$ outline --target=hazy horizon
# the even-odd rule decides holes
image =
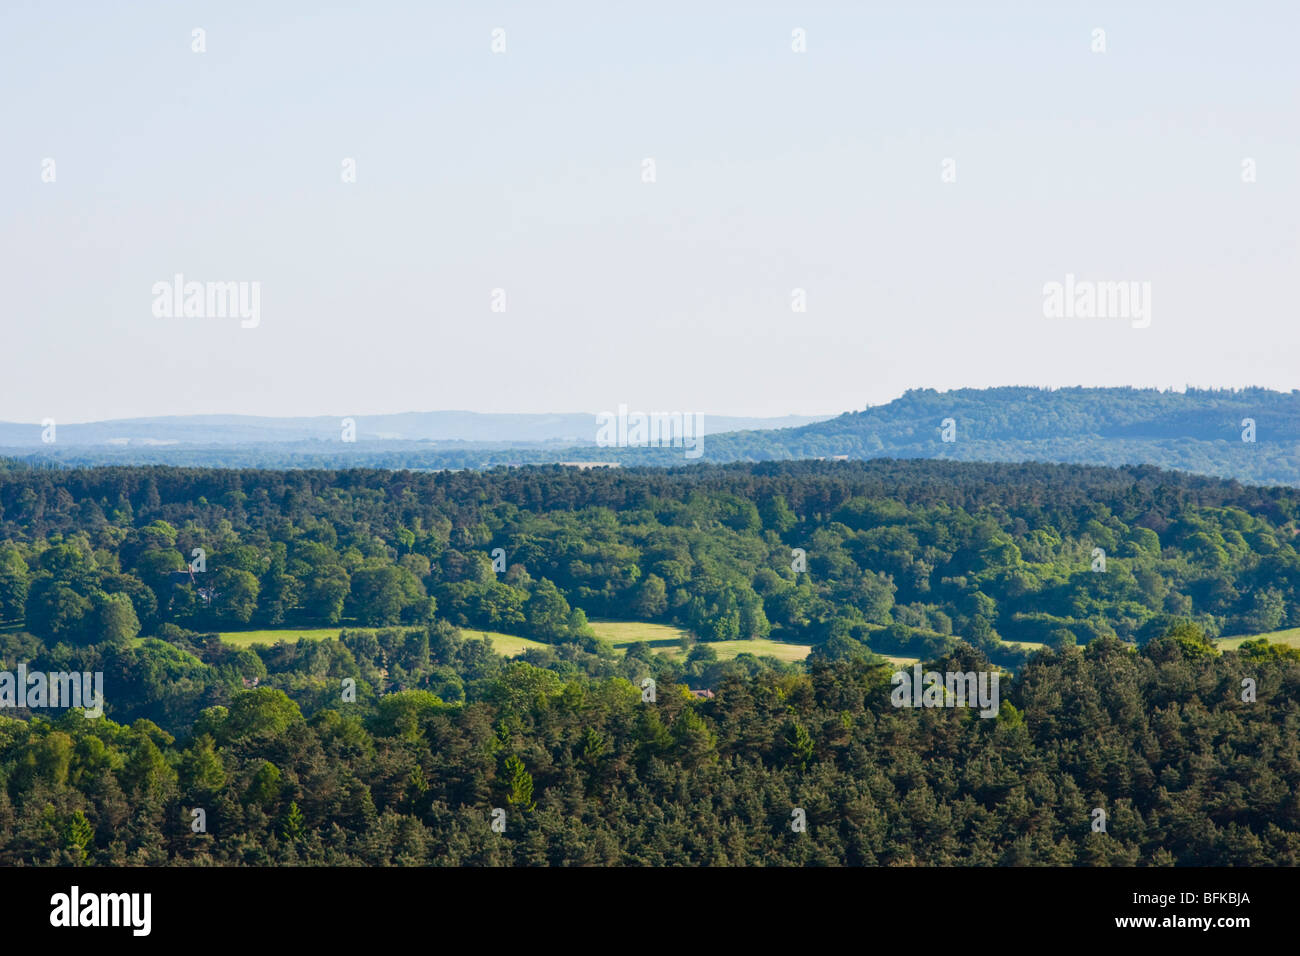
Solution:
[[[617,408],[594,410],[582,409],[563,411],[551,409],[543,411],[488,411],[464,408],[402,409],[368,412],[358,412],[351,409],[300,414],[253,414],[217,411],[203,411],[180,414],[148,414],[117,418],[96,418],[58,422],[67,425],[124,423],[207,418],[280,420],[331,419],[351,416],[373,418],[415,415],[442,415],[542,416],[597,415]],[[941,388],[925,385],[913,386],[883,401],[828,412],[756,414],[702,411],[702,415],[728,419],[741,418],[775,420],[794,418],[826,420],[851,412],[886,406],[903,397],[907,392],[934,390],[941,394],[965,390],[981,390],[1029,388],[1054,390],[1113,388],[1185,393],[1190,390],[1226,390],[1239,391],[1262,388],[1283,393],[1296,391],[1300,388],[1274,389],[1259,385],[1229,386],[1190,384],[1179,386],[1102,386],[1070,384],[1046,386],[1021,383],[1006,383],[991,386]],[[0,417],[0,424],[21,425],[39,424]],[[666,410],[644,408],[639,411],[662,411]]]
[[[441,409],[358,412],[353,411],[319,412],[304,415],[252,414],[217,412],[134,416],[126,418],[71,420],[56,423],[69,426],[155,423],[202,419],[301,422],[316,420],[333,423],[343,418],[367,419],[396,418],[412,416],[465,415],[473,416],[557,418],[617,413],[617,409],[528,412],[524,411],[483,411],[472,409]],[[825,421],[850,413],[885,407],[902,398],[909,392],[935,391],[941,394],[963,391],[989,391],[1001,389],[1044,389],[1052,391],[1110,388],[1185,394],[1189,391],[1241,391],[1263,389],[1283,394],[1296,392],[1300,389],[1271,389],[1260,385],[1226,386],[1190,384],[1181,386],[1109,386],[1067,385],[1045,386],[1016,383],[973,388],[965,386],[942,388],[922,385],[909,388],[885,401],[825,413],[757,415],[704,412],[697,413],[706,418],[774,422],[790,419]],[[40,427],[38,422],[24,422],[0,417],[0,426],[21,426]],[[664,409],[632,408],[633,412],[686,411]],[[766,427],[789,427],[770,424]]]

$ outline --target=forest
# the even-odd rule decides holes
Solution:
[[[1136,468],[872,461],[581,471],[556,466],[472,472],[273,472],[155,468],[55,469],[14,466],[0,472],[0,624],[13,624],[50,643],[83,644],[161,635],[168,624],[199,632],[264,627],[423,625],[439,619],[554,642],[586,638],[588,616],[674,623],[707,641],[766,637],[819,645],[831,657],[857,650],[939,653],[960,637],[1003,663],[1016,664],[1016,642],[1071,643],[1106,635],[1141,644],[1179,618],[1190,618],[1208,635],[1263,633],[1300,624],[1300,558],[1296,550],[1298,493]],[[185,570],[201,548],[205,569],[191,582]]]
[[[103,672],[106,717],[55,711],[0,717],[0,861],[11,863],[730,864],[1294,864],[1300,861],[1300,651],[1259,640],[1220,652],[1213,638],[1298,626],[1297,491],[1135,468],[911,461],[780,463],[586,471],[550,466],[473,472],[239,471],[158,467],[59,469],[9,462],[0,467],[0,670]],[[881,654],[923,659],[941,670],[1002,670],[1002,706],[992,721],[960,709],[899,710],[890,705],[890,665]],[[701,641],[680,661],[635,644],[621,655],[590,631],[589,617],[677,623]],[[708,647],[754,636],[814,645],[805,665],[746,655],[720,662]],[[460,632],[469,626],[527,636],[548,644],[509,661]],[[250,627],[284,629],[286,641],[238,648],[215,634]],[[338,627],[337,639],[294,641],[293,627]],[[790,829],[795,808],[806,814],[806,830]]]

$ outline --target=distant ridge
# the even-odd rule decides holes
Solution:
[[[777,460],[842,456],[1001,461],[1036,461],[1111,465],[1146,464],[1255,482],[1300,484],[1300,391],[1188,389],[1184,392],[1128,388],[1062,388],[1001,387],[940,392],[930,389],[910,390],[891,403],[782,431],[709,436],[703,458],[709,461]],[[951,418],[950,441],[943,441],[943,422]]]
[[[1048,389],[1017,386],[947,391],[915,389],[888,403],[822,420],[708,418],[701,456],[687,460],[681,448],[597,447],[592,440],[577,442],[563,440],[580,422],[591,436],[594,416],[483,416],[462,412],[357,418],[358,442],[340,443],[338,419],[256,419],[263,439],[254,442],[153,444],[79,444],[67,436],[70,429],[118,426],[122,423],[59,427],[57,445],[30,444],[36,426],[0,426],[0,447],[11,427],[23,428],[24,447],[0,448],[0,455],[53,464],[164,464],[224,467],[474,469],[504,465],[551,464],[568,461],[615,462],[625,466],[680,466],[694,463],[812,459],[928,458],[971,461],[1042,462],[1107,465],[1149,465],[1260,484],[1300,484],[1300,391],[1282,392],[1260,388],[1171,390],[1079,387]],[[492,428],[458,434],[496,435],[472,440],[393,438],[392,433],[451,434],[456,415],[492,419]],[[320,423],[320,432],[307,439],[267,440],[279,421]],[[242,427],[239,416],[213,416],[212,426]],[[142,436],[175,438],[177,425]],[[943,422],[951,421],[950,441],[943,441]],[[434,421],[449,431],[433,431]],[[545,438],[503,437],[532,434]]]
[[[236,444],[338,441],[345,416],[355,421],[357,442],[378,441],[446,441],[496,443],[540,442],[593,443],[596,432],[596,414],[592,413],[519,414],[460,411],[436,411],[373,415],[349,415],[302,417],[268,417],[233,415],[168,416],[57,424],[57,442],[62,445],[155,445],[161,443],[211,446]],[[739,417],[703,415],[705,434],[721,432],[802,426],[830,416]],[[42,447],[42,425],[0,421],[0,447]]]

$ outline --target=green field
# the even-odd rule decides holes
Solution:
[[[663,624],[623,621],[593,621],[590,625],[596,634],[622,653],[630,644],[643,641],[649,643],[654,653],[665,654],[681,659],[686,655],[680,644],[681,638],[691,636],[683,629]],[[774,657],[786,662],[802,660],[808,655],[811,646],[768,640],[740,640],[711,643],[720,660],[730,660],[743,653]],[[279,639],[292,643],[300,639],[315,640],[338,637],[342,627],[313,629],[293,628],[231,632],[223,632],[218,635],[222,641],[240,647],[248,647],[254,644],[274,645]],[[497,653],[513,658],[531,648],[542,648],[550,645],[527,638],[474,628],[461,628],[463,638],[488,639]]]
[[[1216,645],[1220,650],[1237,650],[1243,642],[1261,639],[1266,639],[1271,643],[1281,644],[1295,648],[1300,649],[1300,627],[1284,630],[1255,635],[1245,635],[1221,638],[1217,640]]]
[[[689,636],[689,632],[673,626],[640,622],[592,621],[591,626],[596,635],[609,643],[621,654],[631,644],[644,641],[649,644],[655,653],[668,655],[680,659],[686,656],[679,643],[683,636]],[[768,640],[714,642],[709,645],[716,650],[719,660],[730,660],[742,653],[750,653],[761,656],[772,656],[785,661],[803,660],[810,650],[810,646],[789,644]],[[460,633],[467,638],[487,638],[496,652],[508,657],[516,656],[531,648],[546,647],[544,643],[526,638],[472,628],[463,628]]]
[[[807,657],[811,649],[811,645],[792,644],[763,639],[756,640],[741,640],[714,642],[708,642],[706,645],[714,649],[719,660],[730,660],[745,652],[759,656],[769,656],[788,662],[803,660]],[[678,650],[678,656],[685,656]]]
[[[904,667],[910,667],[915,664],[921,662],[920,658],[914,657],[906,657],[883,654],[881,656],[894,665]]]
[[[241,647],[248,647],[254,644],[272,645],[281,640],[293,643],[300,639],[315,640],[338,638],[342,630],[376,630],[376,628],[291,628],[218,633],[218,637],[226,643]],[[490,641],[495,652],[507,657],[516,656],[529,648],[549,646],[542,643],[526,638],[466,627],[460,631],[464,638],[484,638]]]
[[[542,642],[522,637],[473,628],[463,628],[459,630],[464,639],[487,639],[496,653],[506,657],[512,657],[517,656],[532,648],[544,648],[550,646]]]
[[[291,643],[296,643],[298,639],[317,640],[338,637],[342,628],[335,627],[331,628],[289,628],[232,632],[223,632],[218,634],[219,639],[225,643],[241,647],[248,647],[254,644],[273,645],[281,640]]]
[[[642,622],[596,620],[589,623],[595,633],[619,650],[625,650],[628,645],[639,642],[647,642],[655,653],[684,658],[686,653],[680,645],[682,638],[690,638],[690,632],[674,626]],[[786,662],[803,660],[812,648],[808,645],[788,643],[767,639],[708,642],[716,652],[719,660],[730,660],[743,653],[774,657]]]
[[[649,643],[654,653],[665,654],[681,659],[686,656],[679,643],[690,632],[674,626],[642,622],[601,620],[589,622],[593,631],[621,652],[630,644],[643,641]],[[762,639],[710,642],[720,660],[730,660],[743,653],[772,657],[788,662],[803,660],[808,656],[811,646]],[[226,632],[217,635],[224,642],[244,648],[257,644],[273,645],[280,639],[292,643],[299,639],[316,640],[338,637],[342,627],[327,628],[295,628]],[[462,637],[488,639],[496,652],[508,657],[516,656],[529,649],[550,646],[528,638],[471,628],[462,628]],[[1235,650],[1245,641],[1262,639],[1300,649],[1300,627],[1263,634],[1226,637],[1216,640],[1220,650]],[[1044,645],[1032,642],[1005,641],[1007,645],[1017,646],[1031,652],[1041,649]],[[915,662],[915,658],[881,655],[895,664],[909,665]]]
[[[593,620],[588,623],[597,636],[613,645],[617,649],[622,650],[632,643],[647,642],[656,653],[680,653],[680,640],[691,637],[690,632],[674,626],[643,622],[627,621]]]
[[[684,660],[687,652],[681,648],[682,637],[690,638],[690,632],[676,626],[632,621],[593,620],[589,623],[596,635],[609,643],[621,654],[632,643],[647,642],[654,653]],[[773,657],[785,662],[803,661],[811,651],[811,646],[765,639],[709,642],[721,661],[731,660],[743,653]],[[272,645],[281,639],[292,643],[301,638],[312,640],[338,637],[342,627],[309,629],[293,628],[219,633],[221,641],[240,647],[248,647],[254,644]],[[532,648],[543,648],[551,645],[524,637],[469,627],[460,629],[463,638],[488,639],[496,653],[506,657],[515,657]],[[1259,636],[1300,648],[1300,628]],[[886,654],[882,656],[896,666],[909,667],[919,659]],[[1256,638],[1247,636],[1220,639],[1219,646],[1223,649],[1237,648],[1242,641]],[[1033,652],[1044,645],[1030,642],[1005,642]]]

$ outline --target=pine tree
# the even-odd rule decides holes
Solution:
[[[304,819],[300,809],[295,801],[291,801],[287,809],[282,828],[282,835],[287,842],[295,842],[301,839],[304,832]]]
[[[532,777],[528,772],[523,762],[518,756],[511,754],[505,760],[505,772],[510,791],[506,801],[512,806],[517,806],[528,812],[532,812],[535,807],[533,799],[534,785]]]

